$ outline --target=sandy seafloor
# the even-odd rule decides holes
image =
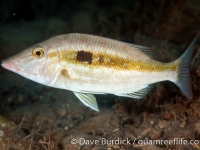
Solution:
[[[174,84],[169,82],[158,83],[154,89],[144,99],[136,101],[134,99],[119,97],[111,95],[95,95],[97,99],[100,112],[96,112],[85,106],[76,98],[72,92],[48,87],[39,84],[24,78],[1,67],[0,68],[0,123],[1,127],[0,150],[113,150],[130,150],[134,149],[143,150],[190,149],[200,149],[200,83],[200,71],[199,64],[200,60],[197,51],[199,47],[199,40],[195,47],[195,55],[191,65],[191,77],[194,98],[189,101]],[[187,0],[183,1],[177,0],[170,2],[166,0],[161,1],[153,0],[148,2],[142,1],[91,1],[87,3],[84,1],[57,1],[41,2],[29,3],[32,13],[31,17],[28,9],[22,10],[14,9],[15,7],[4,1],[1,6],[0,37],[0,60],[7,58],[36,43],[42,41],[59,34],[64,34],[77,32],[98,35],[136,44],[152,47],[157,54],[157,59],[166,62],[173,61],[181,55],[200,30],[200,4],[198,0],[193,1]],[[151,140],[172,140],[177,142],[172,144],[158,143],[150,144]],[[181,139],[186,140],[196,140],[195,143],[189,144],[180,143]],[[20,8],[19,4],[15,6]],[[96,144],[92,143],[96,140]],[[125,140],[124,144],[121,140]]]

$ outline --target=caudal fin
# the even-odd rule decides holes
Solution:
[[[193,96],[192,91],[190,77],[190,70],[189,72],[190,60],[191,62],[194,46],[199,36],[199,34],[198,34],[187,49],[177,61],[178,61],[182,62],[180,64],[180,70],[179,72],[177,81],[175,82],[177,86],[178,86],[188,99],[192,99]]]

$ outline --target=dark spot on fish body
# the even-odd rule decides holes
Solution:
[[[92,58],[93,54],[91,52],[87,52],[87,51],[82,50],[77,52],[76,60],[80,62],[88,62],[88,64],[92,64]]]

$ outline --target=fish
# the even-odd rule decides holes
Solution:
[[[74,33],[70,33],[56,36],[34,45],[11,57],[2,61],[2,67],[29,79],[41,84],[52,87],[72,91],[81,102],[94,110],[99,111],[96,99],[94,94],[113,94],[118,96],[134,98],[135,99],[142,99],[149,93],[156,83],[163,81],[170,81],[176,84],[188,99],[192,99],[193,96],[192,91],[190,77],[190,72],[189,68],[195,44],[198,38],[199,33],[195,38],[183,54],[175,61],[166,63],[155,60],[152,49],[148,47],[132,44],[103,37],[93,35]]]

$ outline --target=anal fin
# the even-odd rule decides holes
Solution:
[[[141,99],[145,97],[152,89],[155,85],[156,84],[151,84],[142,89],[138,91],[132,93],[128,93],[116,94],[115,95],[121,96],[134,98],[137,99]]]

